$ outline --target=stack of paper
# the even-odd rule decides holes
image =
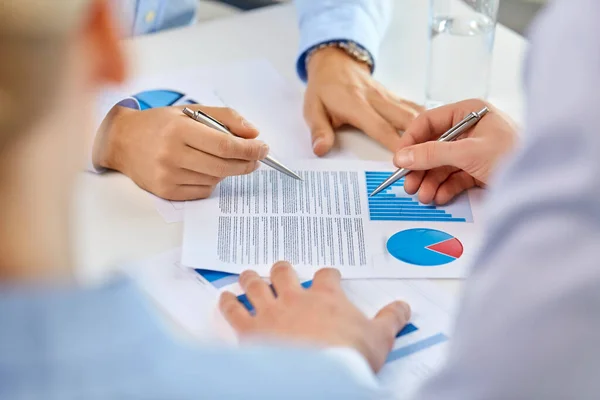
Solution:
[[[237,274],[250,267],[266,277],[273,263],[282,259],[292,262],[308,288],[313,272],[324,266],[338,267],[345,278],[462,278],[478,247],[478,232],[482,223],[478,191],[463,195],[447,206],[423,204],[405,192],[401,180],[374,198],[367,195],[393,171],[392,164],[362,161],[341,149],[334,151],[327,161],[316,159],[312,152],[309,133],[302,118],[302,95],[289,87],[268,62],[255,60],[236,64],[176,72],[166,76],[141,78],[127,89],[147,107],[200,103],[215,106],[228,106],[237,110],[261,130],[261,139],[270,145],[272,153],[303,177],[301,183],[265,167],[250,175],[225,179],[209,199],[185,203],[157,200],[157,208],[168,223],[185,220],[183,250],[177,249],[141,263],[133,274],[141,285],[183,330],[204,341],[223,341],[235,344],[235,336],[216,309],[218,294],[224,290],[233,291],[246,304],[237,281]],[[413,319],[399,335],[379,378],[402,398],[408,395],[443,361],[454,313],[454,300],[427,281],[369,279],[344,281],[343,288],[351,300],[369,316],[386,304],[397,299],[408,301],[413,310]]]
[[[388,165],[363,161],[327,161],[323,160],[297,161],[290,160],[289,164],[304,180],[299,182],[268,168],[262,168],[253,174],[225,179],[211,198],[186,204],[182,263],[187,266],[237,273],[250,268],[267,277],[272,264],[279,260],[291,261],[301,276],[309,278],[320,268],[327,266],[339,268],[344,278],[462,278],[477,248],[477,208],[466,193],[447,206],[424,205],[404,192],[402,180],[377,196],[369,197],[369,193],[391,173]]]

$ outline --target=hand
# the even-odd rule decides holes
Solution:
[[[392,151],[400,149],[400,137],[398,131],[404,130],[415,117],[423,110],[421,106],[406,100],[401,99],[386,89],[372,78],[368,66],[353,59],[341,49],[333,48],[326,48],[316,52],[310,59],[307,67],[308,81],[304,103],[304,115],[312,134],[313,152],[322,157],[332,149],[335,139],[334,130],[345,124],[353,125]]]
[[[403,135],[401,143],[403,149],[395,154],[394,161],[395,166],[414,170],[406,177],[404,188],[408,194],[419,193],[419,201],[426,204],[433,202],[443,205],[462,192],[472,187],[485,185],[501,158],[512,149],[517,139],[516,133],[517,127],[507,116],[491,105],[480,100],[467,100],[431,110],[420,115],[410,126]],[[475,126],[454,142],[436,142],[440,136],[471,112],[481,110],[486,105],[490,111]]]
[[[375,371],[381,369],[398,333],[405,325],[410,317],[410,307],[406,303],[398,301],[385,306],[373,319],[366,318],[347,298],[340,285],[340,274],[338,270],[330,268],[322,269],[315,274],[312,285],[308,290],[301,286],[291,265],[286,262],[278,262],[272,267],[270,279],[277,294],[277,298],[265,281],[252,271],[246,271],[240,277],[239,281],[256,313],[253,317],[232,293],[226,292],[221,295],[219,307],[224,316],[241,338],[261,336],[310,343],[321,346],[353,348],[361,353]]]
[[[166,199],[173,200],[187,200],[207,198],[219,182],[227,176],[247,174],[258,168],[258,160],[265,158],[269,150],[267,145],[257,140],[253,140],[259,132],[232,109],[205,107],[190,105],[191,109],[204,111],[224,124],[239,137],[227,135],[202,125],[182,113],[183,107],[167,107],[140,111],[116,106],[105,119],[96,137],[93,152],[93,160],[95,165],[119,171],[130,177],[140,187]]]

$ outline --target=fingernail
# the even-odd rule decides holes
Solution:
[[[319,146],[322,141],[322,138],[319,137],[317,138],[313,141],[313,150],[316,150],[318,146]]]
[[[245,119],[242,120],[242,125],[247,128],[255,130],[257,130],[257,128],[255,126]]]
[[[408,303],[400,301],[398,304],[399,308],[402,310],[404,316],[407,321],[410,319],[411,315],[411,309]]]
[[[395,164],[398,166],[407,166],[413,163],[414,161],[414,155],[413,151],[409,150],[402,150],[396,154],[394,160]]]
[[[267,144],[263,143],[261,146],[259,154],[259,158],[262,159],[266,158],[266,157],[269,153],[269,147]]]

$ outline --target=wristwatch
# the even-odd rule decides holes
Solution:
[[[368,51],[363,47],[355,42],[343,40],[333,40],[322,43],[314,47],[310,50],[305,58],[305,68],[308,69],[308,64],[313,55],[320,50],[330,47],[338,48],[342,50],[351,57],[357,61],[368,65],[372,72],[374,65],[374,61],[369,51]]]

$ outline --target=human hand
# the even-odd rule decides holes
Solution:
[[[421,106],[398,97],[386,89],[372,78],[368,66],[353,59],[341,49],[329,47],[318,51],[311,57],[307,66],[308,79],[304,103],[304,116],[311,131],[314,154],[321,156],[325,155],[332,149],[335,139],[334,130],[346,124],[356,127],[392,151],[400,149],[400,137],[398,131],[405,130],[411,121],[423,110]]]
[[[188,105],[191,109],[204,111],[223,123],[238,137],[227,135],[200,124],[182,113],[183,107],[170,107],[158,108],[141,111],[115,106],[104,121],[95,139],[93,151],[93,161],[95,165],[119,171],[130,177],[140,187],[166,199],[173,200],[188,200],[205,198],[209,196],[220,181],[227,176],[247,174],[258,168],[258,161],[266,157],[269,150],[267,145],[255,139],[259,132],[232,109]]]
[[[409,194],[418,193],[419,201],[426,204],[433,202],[443,205],[462,192],[476,186],[484,186],[501,158],[512,149],[517,139],[516,133],[517,129],[516,124],[495,107],[483,101],[474,99],[451,104],[424,112],[406,130],[401,141],[402,150],[398,151],[394,158],[394,164],[400,168],[407,168],[413,171],[405,179],[404,189]],[[464,118],[467,114],[481,110],[486,105],[490,111],[476,125],[454,142],[438,142],[437,139],[445,132]]]
[[[315,275],[311,286],[308,290],[302,287],[291,265],[286,262],[278,262],[272,267],[270,279],[277,294],[276,298],[268,284],[253,271],[246,271],[240,276],[239,281],[255,311],[255,316],[251,315],[232,293],[226,292],[221,295],[219,306],[222,313],[242,339],[257,336],[303,342],[326,347],[343,347],[355,349],[365,357],[374,371],[381,369],[399,331],[403,328],[410,318],[410,307],[404,302],[394,302],[381,309],[373,319],[369,319],[348,300],[340,285],[341,276],[338,270],[330,268],[321,269]]]

